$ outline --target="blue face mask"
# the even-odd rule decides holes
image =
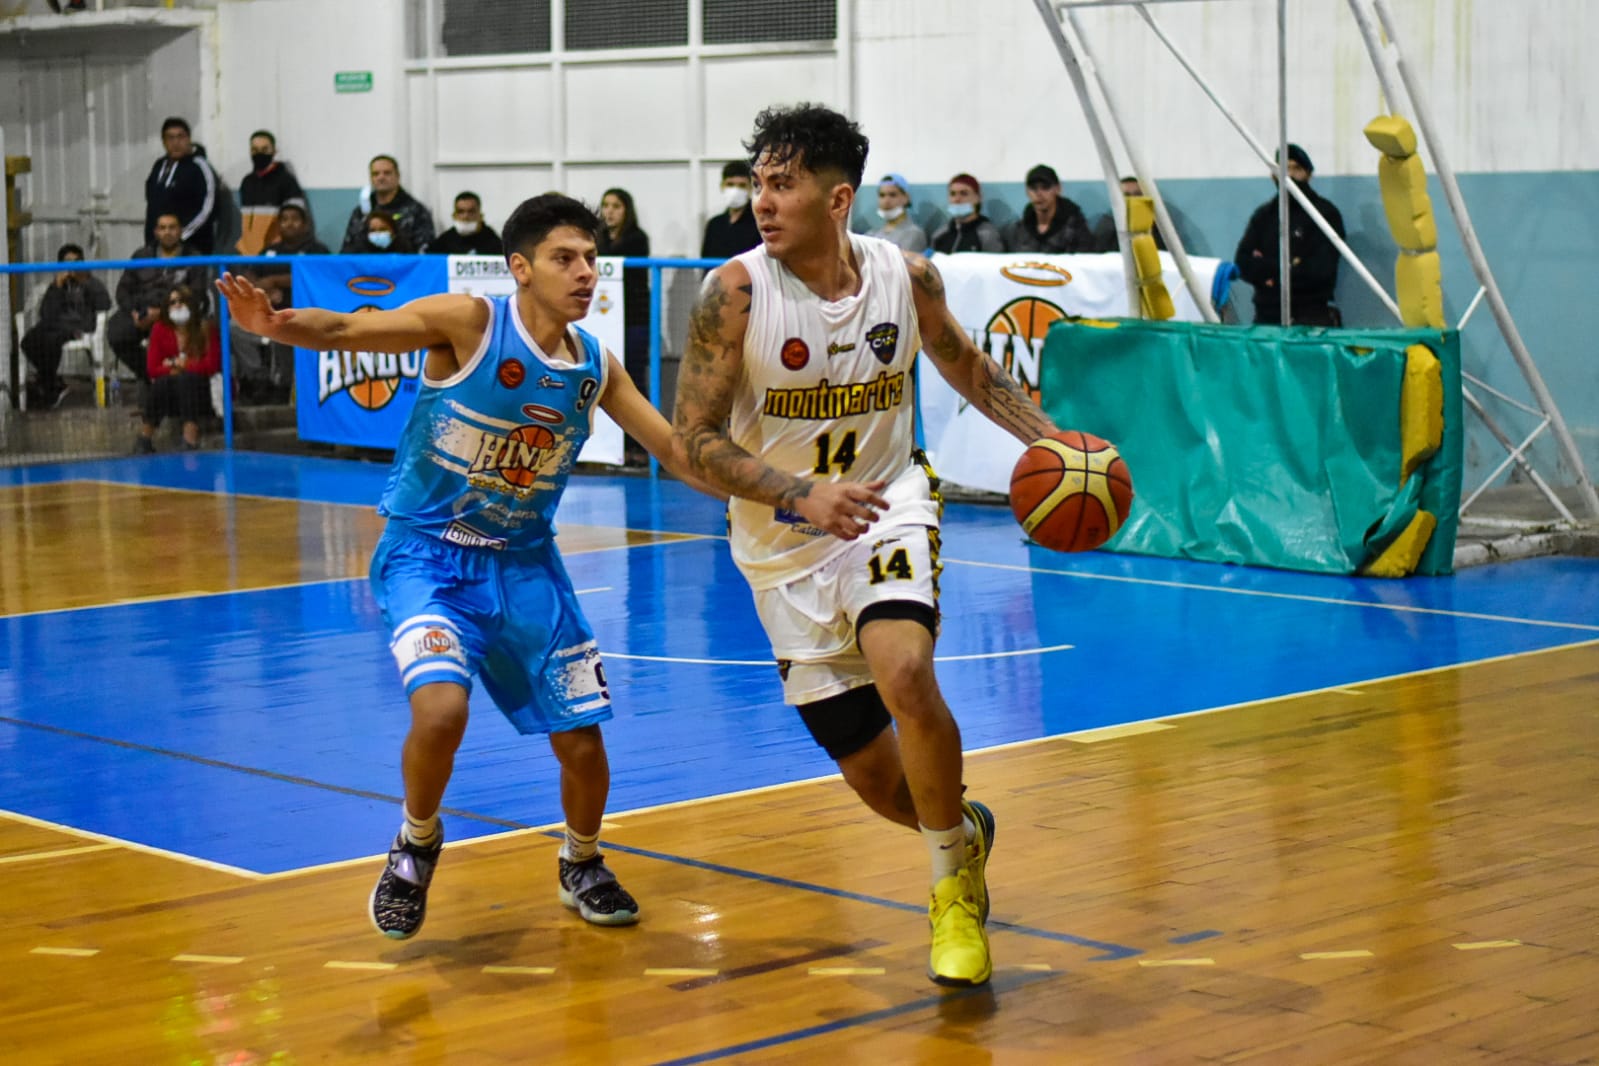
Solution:
[[[368,232],[368,240],[374,246],[381,249],[385,249],[389,247],[393,240],[393,234],[385,230]]]
[[[952,203],[947,206],[948,213],[952,218],[961,219],[966,218],[974,214],[975,210],[975,205],[968,202],[961,203]]]

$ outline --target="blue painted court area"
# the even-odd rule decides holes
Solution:
[[[392,836],[398,813],[398,755],[409,717],[367,582],[350,580],[1,618],[0,703],[0,806],[23,814],[263,873],[378,853]],[[940,677],[971,749],[1200,710],[1599,638],[1599,560],[1535,559],[1398,582],[1309,575],[1099,553],[1070,557],[1027,546],[1005,508],[952,504],[946,512]],[[606,727],[614,777],[611,810],[619,811],[825,775],[834,769],[786,706],[744,583],[719,539],[698,539],[571,555],[567,565],[604,650],[618,717]],[[372,507],[387,473],[381,465],[237,453],[166,456],[0,471],[0,486],[86,479]],[[453,839],[560,821],[555,763],[543,739],[518,737],[479,692],[446,804]],[[673,482],[597,475],[575,478],[560,512],[563,523],[721,535],[720,505]]]

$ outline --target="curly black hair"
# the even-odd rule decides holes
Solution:
[[[597,240],[602,226],[601,221],[594,211],[581,201],[560,193],[550,192],[524,201],[513,211],[503,227],[502,234],[505,255],[508,262],[512,254],[519,253],[531,259],[535,248],[556,228],[570,226],[586,232]]]
[[[743,144],[752,162],[762,159],[778,163],[796,161],[813,172],[834,171],[840,173],[855,189],[860,186],[870,142],[857,124],[838,112],[818,104],[803,103],[789,107],[770,107],[757,114],[753,137]]]

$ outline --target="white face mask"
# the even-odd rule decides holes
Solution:
[[[378,248],[388,248],[391,244],[393,240],[393,236],[392,232],[386,230],[370,231],[368,237],[369,242],[374,246]]]
[[[885,221],[895,221],[905,214],[905,208],[903,205],[898,205],[888,209],[879,208],[877,214]]]
[[[948,205],[947,210],[950,216],[957,219],[962,219],[970,216],[975,212],[975,207],[972,203],[966,202],[961,203],[952,203]]]
[[[190,309],[186,306],[177,306],[169,309],[169,318],[172,323],[177,326],[182,326],[186,324],[190,321],[191,315]]]
[[[750,203],[750,193],[748,189],[738,186],[727,186],[722,191],[722,199],[725,206],[728,210],[742,210]]]
[[[481,227],[481,222],[454,220],[454,228],[457,233],[463,236],[469,236],[478,232]]]

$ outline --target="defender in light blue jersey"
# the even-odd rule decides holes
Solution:
[[[427,890],[444,841],[439,808],[467,722],[469,689],[475,675],[519,733],[546,733],[559,762],[567,838],[558,860],[559,898],[591,923],[616,926],[637,921],[638,908],[598,852],[598,837],[611,777],[599,724],[612,715],[600,654],[554,543],[554,513],[598,406],[672,471],[693,482],[673,451],[671,429],[607,350],[574,324],[586,316],[594,291],[598,219],[586,205],[557,193],[521,203],[503,228],[508,261],[518,287],[514,297],[428,296],[391,311],[344,314],[306,308],[274,311],[262,290],[230,274],[217,283],[240,327],[298,348],[402,353],[427,348],[419,398],[403,431],[379,510],[389,521],[372,561],[371,578],[410,703],[413,721],[402,752],[405,820],[369,902],[371,921],[382,934],[399,940],[415,935],[425,918]]]

